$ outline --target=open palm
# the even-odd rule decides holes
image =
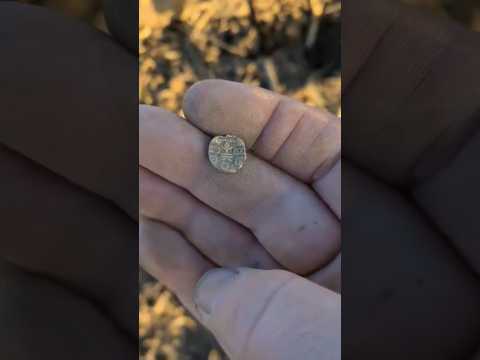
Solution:
[[[251,267],[265,269],[284,269],[308,277],[319,284],[338,291],[340,286],[340,223],[341,213],[340,172],[340,120],[333,115],[310,108],[300,103],[264,90],[222,80],[209,80],[194,85],[185,96],[184,109],[187,121],[158,108],[140,107],[140,210],[144,218],[141,222],[140,251],[143,265],[176,293],[189,306],[195,284],[204,272],[214,267]],[[245,166],[235,175],[221,173],[209,164],[207,154],[208,145],[212,136],[232,134],[243,138],[250,152]]]

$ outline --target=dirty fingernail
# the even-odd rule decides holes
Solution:
[[[194,294],[194,301],[202,316],[212,314],[212,308],[216,298],[220,295],[223,289],[240,273],[235,269],[219,268],[208,271],[198,282]]]

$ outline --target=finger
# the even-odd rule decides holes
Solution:
[[[0,331],[0,358],[5,359],[25,360],[32,359],[70,359],[74,360],[93,359],[115,359],[122,360],[133,359],[138,352],[137,343],[127,336],[106,316],[90,302],[52,281],[41,277],[32,275],[2,261],[0,265]]]
[[[115,43],[108,37],[94,29],[40,7],[30,6],[10,1],[0,1],[0,22],[2,65],[0,69],[0,96],[3,105],[0,110],[0,143],[28,157],[74,183],[112,201],[133,218],[138,217],[138,193],[132,190],[138,188],[138,177],[132,165],[138,162],[137,126],[138,108],[137,82],[138,78],[137,59]]]
[[[338,222],[330,211],[318,198],[310,188],[254,156],[250,155],[243,169],[237,174],[233,175],[220,173],[207,163],[207,150],[209,138],[203,133],[186,122],[160,109],[149,107],[141,107],[140,116],[140,162],[142,166],[173,183],[187,190],[198,199],[250,229],[259,241],[281,265],[296,272],[302,273],[314,271],[332,259],[338,252],[340,240],[340,231]]]
[[[427,219],[400,194],[372,177],[366,175],[343,159],[344,210],[350,215],[342,223],[342,230],[346,239],[352,239],[342,251],[343,263],[342,281],[345,295],[343,304],[348,313],[344,318],[349,332],[346,337],[351,345],[344,348],[344,358],[379,359],[413,359],[417,360],[462,358],[461,354],[478,344],[478,332],[480,328],[480,291],[478,279],[446,242],[443,236],[431,229],[431,222]],[[410,336],[406,347],[404,329],[409,329]],[[371,312],[364,309],[376,309]]]
[[[212,135],[234,134],[243,138],[247,146],[259,157],[270,162],[291,175],[305,182],[312,182],[315,174],[318,177],[328,172],[335,161],[339,158],[341,140],[339,119],[331,114],[308,107],[298,102],[263,89],[224,80],[206,80],[194,85],[186,94],[183,107],[188,120],[205,132]]]
[[[174,185],[145,169],[140,167],[139,171],[140,187],[140,196],[139,200],[141,214],[151,219],[162,222],[180,231],[199,251],[216,264],[229,267],[240,266],[245,266],[265,268],[278,268],[279,264],[264,249],[247,229],[201,203],[184,190]]]
[[[478,276],[480,276],[480,223],[477,218],[480,211],[480,195],[479,191],[480,171],[478,164],[478,157],[480,153],[480,132],[478,132],[467,141],[457,155],[442,172],[435,177],[415,187],[413,194],[419,206],[440,229],[447,235],[450,242]]]
[[[340,191],[341,185],[339,159],[341,147],[341,137],[340,120],[332,114],[310,108],[298,102],[260,88],[255,88],[239,83],[221,80],[207,80],[196,84],[185,94],[184,111],[189,121],[205,132],[212,135],[233,134],[241,137],[257,156],[269,162],[302,181],[312,183],[319,194],[336,215],[340,217],[341,202]]]
[[[341,254],[339,254],[333,261],[321,269],[310,276],[309,277],[310,280],[321,286],[329,289],[340,294],[341,290],[341,269],[342,265],[341,260]]]
[[[195,299],[201,320],[214,334],[229,356],[233,359],[274,359],[278,360],[303,359],[340,359],[341,327],[341,313],[340,296],[313,283],[289,273],[276,270],[271,271],[244,269],[237,270],[216,269],[208,273],[199,281],[195,294]]]
[[[104,3],[105,18],[110,32],[125,46],[136,56],[138,55],[138,29],[139,9],[139,5],[138,1],[124,0],[106,0]]]
[[[131,305],[137,303],[138,278],[137,242],[138,233],[136,223],[124,213],[99,197],[81,189],[64,179],[12,152],[0,147],[0,215],[1,221],[0,256],[28,271],[42,275],[64,284],[102,307],[123,330],[136,338],[138,334],[138,316],[136,307]]]
[[[341,160],[338,160],[328,173],[322,175],[320,174],[314,176],[313,188],[330,208],[333,213],[341,220]]]
[[[477,126],[480,73],[478,66],[480,59],[480,50],[478,46],[478,35],[441,19],[436,19],[396,2],[392,4],[378,0],[369,0],[361,2],[351,1],[345,8],[343,39],[346,51],[344,64],[346,84],[342,90],[342,110],[344,119],[343,136],[344,142],[343,153],[348,159],[382,179],[398,185],[405,185],[427,178],[441,170],[456,153],[465,139],[469,137]]]
[[[473,357],[472,360],[480,360],[480,347]]]
[[[192,301],[194,288],[197,282],[205,272],[213,268],[214,264],[210,262],[201,255],[180,233],[169,227],[161,223],[142,218],[140,222],[139,233],[139,258],[141,266],[149,273],[176,294],[184,305],[191,311],[195,313],[195,308]]]

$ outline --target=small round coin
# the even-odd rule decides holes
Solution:
[[[223,136],[215,136],[210,142],[208,152],[209,160],[213,167],[222,172],[231,174],[236,173],[242,168],[247,158],[246,151],[246,147],[244,141],[239,137],[231,135],[227,135]]]

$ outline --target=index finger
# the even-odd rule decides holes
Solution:
[[[338,221],[325,205],[318,199],[313,190],[257,157],[250,155],[243,168],[235,175],[221,173],[208,163],[207,151],[210,138],[202,132],[184,120],[158,108],[141,106],[140,115],[140,164],[145,168],[184,189],[199,200],[249,229],[259,241],[281,265],[298,273],[308,273],[321,267],[331,260],[338,252],[340,244],[340,227]]]
[[[246,144],[255,155],[303,182],[313,185],[316,191],[335,214],[340,218],[341,200],[340,169],[339,162],[341,147],[341,130],[340,119],[328,112],[312,108],[294,100],[267,90],[225,80],[206,80],[196,84],[185,94],[184,111],[188,120],[203,131],[213,135],[234,134],[243,138]]]

